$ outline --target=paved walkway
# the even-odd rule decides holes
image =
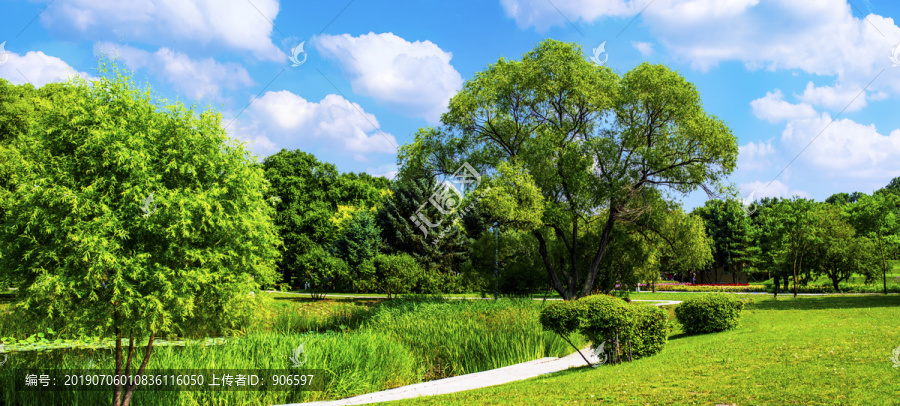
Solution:
[[[421,396],[431,396],[458,392],[492,386],[522,380],[586,365],[584,359],[577,351],[569,355],[561,358],[549,357],[496,369],[437,380],[415,384],[373,393],[337,400],[285,405],[281,406],[315,405],[319,406],[358,405],[414,398]],[[600,360],[592,353],[590,346],[580,351],[592,364]],[[660,301],[640,300],[650,302],[659,302],[653,305],[661,306],[681,303],[681,301]]]

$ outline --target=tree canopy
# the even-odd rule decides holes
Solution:
[[[696,88],[677,73],[661,65],[643,63],[620,77],[609,68],[588,62],[579,46],[548,39],[517,61],[501,59],[465,83],[462,90],[451,99],[448,112],[442,116],[443,127],[419,130],[413,143],[401,147],[401,171],[447,176],[465,161],[485,176],[504,179],[526,191],[532,186],[535,193],[515,195],[507,200],[521,204],[520,210],[486,209],[488,217],[531,233],[536,239],[553,288],[568,300],[590,294],[617,222],[648,223],[642,215],[658,195],[647,192],[653,189],[685,194],[706,183],[715,185],[734,169],[737,155],[736,139],[724,122],[704,111]],[[552,255],[551,237],[565,248],[563,255]],[[589,229],[597,236],[582,234]]]

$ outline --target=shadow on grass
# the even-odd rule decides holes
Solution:
[[[832,296],[799,296],[794,299],[791,295],[781,296],[777,299],[769,298],[761,300],[757,300],[747,306],[747,310],[813,310],[836,309],[864,308],[887,307],[900,307],[900,295],[894,294],[886,295]]]

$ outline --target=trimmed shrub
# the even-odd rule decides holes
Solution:
[[[639,358],[653,355],[661,351],[667,341],[670,326],[667,313],[659,307],[627,303],[621,299],[606,295],[593,295],[574,301],[552,303],[543,309],[540,315],[540,321],[544,329],[555,332],[564,338],[576,331],[589,340],[595,347],[606,341],[613,345],[606,348],[613,353],[613,362],[628,358],[630,348],[631,358]]]
[[[670,331],[670,325],[667,312],[658,306],[636,304],[628,306],[635,319],[635,328],[633,333],[629,338],[632,343],[632,354],[634,358],[640,358],[650,356],[659,353],[665,345]]]
[[[543,309],[540,314],[539,320],[544,329],[551,331],[565,338],[580,328],[581,320],[581,307],[575,305],[576,302],[566,301],[552,303]]]
[[[590,340],[595,346],[604,341],[618,339],[622,341],[632,334],[635,324],[635,317],[630,311],[630,305],[621,299],[607,295],[592,295],[573,302],[575,306],[580,307],[579,311],[582,315],[581,334]]]
[[[698,334],[724,331],[736,327],[739,321],[740,313],[744,306],[744,302],[732,296],[721,294],[710,294],[688,299],[674,309],[676,317],[682,325],[685,332],[689,334]]]

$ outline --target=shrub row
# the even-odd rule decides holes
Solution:
[[[684,331],[689,334],[699,334],[723,331],[735,328],[738,324],[741,312],[745,302],[733,296],[721,294],[711,294],[694,297],[686,300],[675,308],[675,314]]]
[[[544,308],[540,315],[540,322],[545,329],[556,333],[567,340],[570,334],[577,332],[589,340],[595,348],[605,342],[613,344],[608,350],[613,354],[613,360],[625,358],[639,358],[653,355],[661,351],[666,343],[670,327],[666,313],[660,307],[627,303],[616,297],[605,295],[593,295],[574,301],[556,302]]]

